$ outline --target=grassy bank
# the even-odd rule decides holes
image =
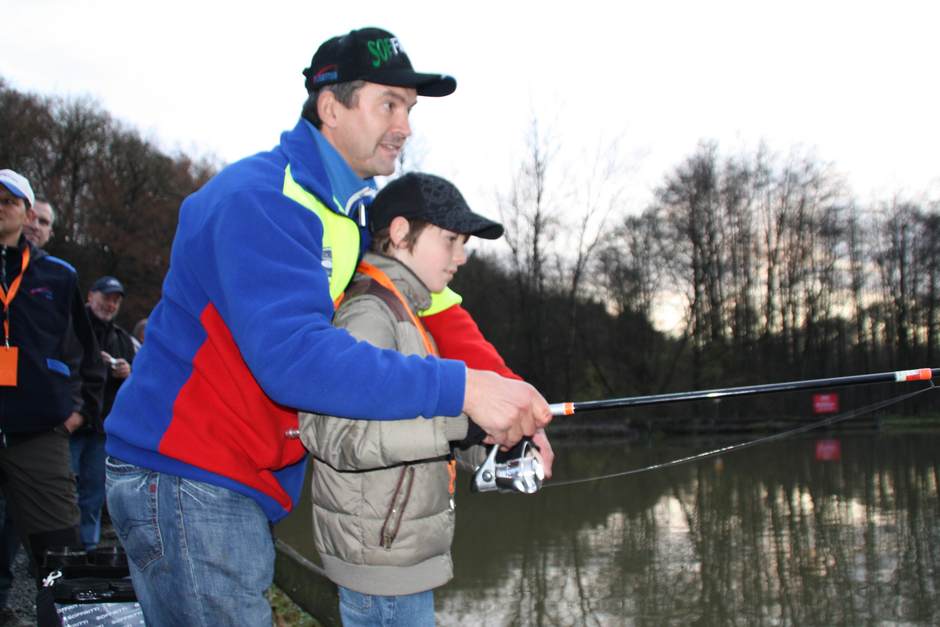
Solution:
[[[273,625],[276,627],[320,627],[320,623],[294,603],[278,586],[274,585],[268,590],[268,597],[271,605],[273,617]]]

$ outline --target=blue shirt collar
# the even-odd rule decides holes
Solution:
[[[358,221],[355,211],[358,205],[368,206],[377,192],[377,187],[374,178],[362,179],[352,170],[342,156],[310,122],[304,119],[304,124],[309,130],[313,138],[331,187],[333,204],[339,212]]]

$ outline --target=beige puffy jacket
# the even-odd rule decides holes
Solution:
[[[409,594],[439,587],[454,576],[450,551],[455,522],[450,460],[450,443],[467,437],[467,416],[420,418],[408,420],[370,421],[300,413],[301,439],[315,458],[312,475],[312,491],[315,544],[329,577],[337,584],[367,594],[392,595]],[[405,354],[427,355],[421,335],[395,296],[365,275],[357,274],[334,320],[334,325],[347,329],[355,338]],[[415,312],[430,305],[430,292],[405,265],[392,258],[368,252],[364,260],[386,273]],[[471,466],[483,462],[483,447],[473,447],[461,455],[461,465]],[[369,382],[363,381],[363,393],[367,395]]]

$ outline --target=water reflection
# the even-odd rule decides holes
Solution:
[[[816,461],[816,437],[790,440],[728,454],[721,459],[625,478],[547,490],[533,496],[459,494],[455,580],[437,593],[439,624],[534,625],[751,625],[780,624],[797,625],[938,624],[940,603],[937,597],[940,557],[937,450],[940,437],[928,434],[897,436],[871,434],[841,437],[838,461]],[[605,474],[687,455],[717,443],[669,441],[652,445],[558,445],[557,479]]]

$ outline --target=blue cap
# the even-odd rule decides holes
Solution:
[[[100,292],[106,294],[119,293],[123,296],[125,293],[124,287],[119,280],[112,276],[102,276],[95,281],[89,291]]]

